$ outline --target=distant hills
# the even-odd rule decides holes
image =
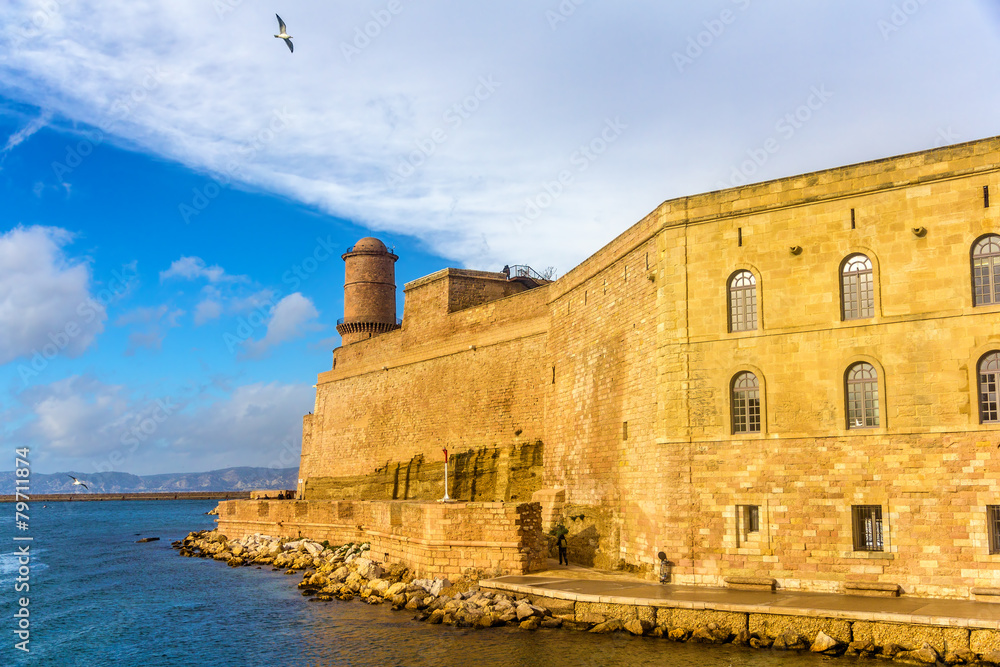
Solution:
[[[174,473],[140,476],[122,472],[81,473],[73,471],[65,473],[48,474],[32,473],[30,479],[30,494],[75,493],[88,493],[83,488],[73,485],[72,475],[86,484],[92,493],[176,492],[195,491],[247,491],[257,489],[296,489],[299,468],[234,467],[199,473]],[[11,471],[0,472],[0,488],[13,490],[15,486],[15,473]]]

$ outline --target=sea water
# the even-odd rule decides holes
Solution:
[[[30,503],[28,530],[17,530],[12,503],[0,503],[0,512],[5,512],[0,561],[0,665],[247,666],[439,666],[620,665],[800,667],[846,663],[818,656],[723,646],[680,644],[661,639],[631,637],[627,634],[595,635],[567,630],[523,631],[515,627],[477,630],[415,622],[410,612],[393,612],[388,605],[371,606],[358,601],[309,602],[295,587],[301,578],[254,566],[233,569],[215,560],[181,557],[169,544],[193,530],[214,528],[213,517],[204,514],[216,505],[216,501],[179,500]],[[28,598],[29,653],[16,649],[19,599]],[[26,592],[14,591],[20,575],[16,548],[30,543]],[[142,537],[160,537],[159,542],[137,543]],[[31,542],[14,542],[13,536],[32,537]]]

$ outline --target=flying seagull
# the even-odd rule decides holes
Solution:
[[[74,486],[78,485],[83,486],[83,488],[88,490],[89,492],[89,489],[85,483],[79,480],[71,475],[67,475],[74,480],[73,484]]]
[[[294,48],[291,41],[292,37],[287,34],[286,26],[284,22],[279,15],[276,14],[277,19],[279,27],[280,34],[274,35],[275,38],[279,38],[284,40],[288,47],[290,52],[294,52]]]

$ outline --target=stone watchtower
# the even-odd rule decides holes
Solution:
[[[347,345],[401,327],[396,318],[396,291],[394,265],[398,258],[378,239],[367,237],[360,240],[342,256],[345,266],[344,318],[338,322],[337,331],[342,337],[343,344]]]

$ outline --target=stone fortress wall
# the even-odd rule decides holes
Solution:
[[[906,594],[969,598],[975,589],[1000,587],[999,555],[991,554],[986,506],[1000,504],[1000,424],[980,423],[977,366],[982,355],[1000,348],[1000,305],[973,306],[969,251],[981,235],[1000,232],[1000,137],[669,201],[557,281],[530,290],[501,274],[447,269],[407,284],[403,327],[337,348],[333,369],[319,375],[315,412],[305,420],[300,493],[307,499],[333,498],[391,471],[393,482],[376,484],[380,498],[399,496],[400,470],[441,463],[443,447],[472,461],[463,488],[480,487],[485,501],[548,499],[546,526],[560,518],[570,530],[570,559],[586,564],[652,569],[658,550],[668,554],[676,583],[723,585],[729,577],[771,577],[781,588],[834,591],[859,583],[898,584]],[[871,259],[875,310],[869,318],[842,319],[839,274],[845,258],[858,252]],[[879,425],[871,428],[848,428],[845,372],[860,360],[877,370]],[[733,433],[731,382],[741,372],[753,372],[759,382],[761,425],[759,433]],[[750,271],[756,283],[757,325],[750,331],[729,332],[728,281],[736,271]],[[880,507],[882,551],[855,551],[852,505]],[[748,531],[740,505],[759,508],[758,530]],[[525,447],[541,449],[541,468],[524,455]],[[433,498],[429,480],[418,493]]]

